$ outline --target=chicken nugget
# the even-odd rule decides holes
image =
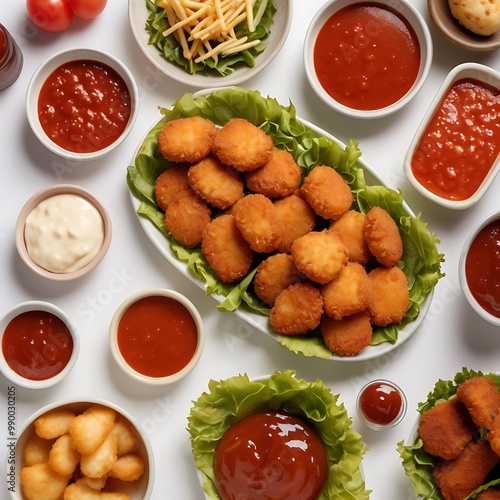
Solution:
[[[340,271],[348,262],[348,254],[345,246],[337,235],[326,230],[320,232],[316,231],[312,231],[297,239],[293,243],[291,247],[291,254],[297,269],[311,280],[320,284],[325,284],[334,279]]]
[[[356,262],[348,262],[333,280],[327,283],[320,288],[323,299],[326,314],[337,320],[365,310],[368,306],[369,302],[369,292],[368,277],[364,267],[360,264]]]
[[[165,226],[174,239],[183,245],[189,248],[193,248],[200,244],[202,239],[202,234],[205,227],[211,220],[211,211],[207,204],[190,188],[181,192],[177,196],[170,204],[165,213]]]
[[[244,192],[244,184],[238,173],[228,166],[221,163],[220,160],[213,156],[209,156],[191,167],[188,173],[188,181],[191,188],[206,201],[214,207],[224,210],[231,206],[243,196]]]
[[[78,480],[79,482],[83,482],[84,483],[90,487],[95,490],[102,490],[106,485],[107,480],[109,475],[105,475],[99,478],[90,478],[84,475],[82,475]]]
[[[315,226],[317,217],[316,214],[304,199],[299,196],[293,194],[284,198],[274,201],[274,205],[276,210],[277,216],[283,229],[281,241],[278,247],[278,251],[284,253],[290,253],[292,243],[298,238],[312,231]]]
[[[197,116],[192,117],[182,118],[172,120],[167,123],[160,132],[158,138],[158,142],[159,150],[163,157],[169,161],[178,163],[183,162],[195,163],[206,157],[211,151],[212,146],[217,130],[213,122],[207,119]]]
[[[27,442],[23,451],[23,465],[28,467],[37,463],[41,463],[48,462],[49,456],[50,451],[52,447],[53,441],[42,438],[35,434],[29,438]]]
[[[372,327],[368,313],[364,311],[336,320],[326,314],[321,318],[320,328],[326,347],[334,354],[341,356],[355,356],[371,343],[372,337]]]
[[[86,476],[90,478],[100,478],[109,473],[118,458],[117,453],[117,436],[111,433],[109,433],[99,447],[96,450],[89,454],[82,454],[80,462],[80,471]]]
[[[495,488],[496,487],[491,487],[486,490],[480,493],[476,496],[476,500],[500,500],[500,490]]]
[[[354,198],[349,186],[339,173],[332,167],[322,165],[314,167],[307,175],[302,185],[301,190],[306,200],[315,212],[320,216],[326,219],[338,219],[341,215],[349,210],[354,200]]]
[[[407,279],[403,271],[396,266],[390,268],[380,267],[373,270],[368,274],[369,292],[370,299],[368,308],[370,313],[371,319],[374,324],[382,327],[392,323],[398,323],[404,318],[409,306],[409,295]]]
[[[233,215],[225,214],[216,218],[204,228],[201,249],[210,266],[221,281],[228,283],[236,281],[242,278],[249,272],[254,256],[254,252],[237,227]]]
[[[20,472],[20,479],[25,500],[59,500],[63,498],[63,494],[71,476],[62,476],[52,470],[48,463],[40,463],[27,467],[23,467]]]
[[[424,451],[434,456],[449,460],[456,458],[463,450],[467,444],[472,438],[476,428],[465,405],[456,399],[452,399],[436,405],[422,414],[418,429],[418,432],[422,441]]]
[[[245,173],[245,182],[248,189],[256,193],[262,194],[270,198],[283,198],[292,194],[297,190],[301,181],[301,170],[291,154],[287,151],[273,148],[269,159],[262,167]]]
[[[178,163],[162,172],[156,179],[154,187],[155,197],[158,207],[165,212],[169,205],[178,194],[183,191],[189,189],[189,185],[187,175],[190,164],[186,163]]]
[[[122,455],[128,453],[134,449],[137,445],[138,439],[132,427],[127,423],[118,419],[115,423],[110,433],[116,436],[117,440],[117,451],[118,455]]]
[[[83,480],[79,480],[67,487],[64,493],[64,500],[129,500],[129,495],[123,493],[105,492],[94,489],[88,485]]]
[[[283,231],[276,213],[275,208],[271,200],[265,196],[260,194],[249,194],[238,201],[232,208],[231,212],[235,219],[235,222],[243,237],[255,252],[264,253],[270,253],[277,249],[282,237]]]
[[[293,283],[278,295],[271,310],[270,319],[270,323],[276,332],[286,335],[291,335],[304,334],[311,330],[313,330],[319,326],[323,312],[323,303],[320,292],[312,283],[307,282]]]
[[[364,215],[356,210],[349,210],[334,221],[330,222],[329,230],[336,233],[347,248],[350,261],[357,262],[364,265],[370,261],[373,256],[370,251],[364,235]]]
[[[38,436],[45,439],[54,439],[68,432],[71,423],[75,417],[73,412],[62,410],[55,410],[44,414],[37,418],[34,423],[35,431]]]
[[[118,458],[109,473],[109,477],[118,479],[129,482],[139,479],[142,475],[145,469],[145,464],[142,458],[134,454],[127,454]]]
[[[260,299],[271,307],[280,293],[291,284],[303,281],[305,278],[296,268],[290,255],[283,253],[270,255],[258,265],[253,284],[255,293]]]
[[[48,463],[53,470],[62,476],[71,475],[75,471],[80,460],[80,454],[76,449],[72,440],[69,434],[65,434],[59,437],[54,443],[49,454]]]
[[[394,265],[402,258],[403,250],[403,245],[398,226],[386,210],[379,207],[372,207],[369,212],[365,215],[363,231],[368,247],[370,251],[378,262],[386,267],[390,267]]]
[[[270,136],[262,130],[243,118],[233,118],[226,123],[222,128],[218,130],[213,142],[212,151],[224,164],[229,165],[241,172],[245,172],[257,169],[265,164],[270,158],[273,147],[273,142]]]

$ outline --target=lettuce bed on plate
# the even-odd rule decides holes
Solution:
[[[398,443],[398,449],[406,475],[411,479],[416,496],[426,500],[444,500],[433,479],[434,463],[436,458],[425,452],[422,448],[423,443],[417,432],[418,420],[413,434],[410,438],[411,443],[405,446],[404,441]],[[457,373],[452,381],[439,380],[435,385],[433,391],[428,394],[427,401],[418,404],[417,411],[422,414],[438,404],[454,397],[458,388],[464,381],[477,376],[484,376],[483,373],[463,368],[461,372]],[[494,485],[500,485],[500,478],[486,483],[469,495],[466,499],[473,499],[482,491]],[[490,373],[485,375],[493,380],[500,393],[500,376],[494,373]]]
[[[159,153],[157,140],[159,132],[168,121],[183,117],[202,116],[221,126],[234,117],[244,118],[261,128],[272,137],[276,147],[289,151],[301,168],[304,178],[315,165],[328,165],[336,169],[348,183],[354,195],[354,208],[365,214],[372,206],[379,206],[387,210],[398,224],[404,245],[404,253],[400,263],[409,284],[410,304],[407,314],[400,324],[374,328],[372,346],[387,342],[395,344],[398,338],[398,332],[418,317],[422,304],[442,276],[441,267],[443,256],[437,249],[438,239],[419,218],[412,215],[404,203],[401,192],[380,185],[368,186],[365,181],[364,170],[359,160],[361,153],[356,142],[352,139],[346,147],[327,137],[320,135],[298,119],[293,103],[286,107],[279,104],[275,99],[262,96],[259,92],[236,88],[226,88],[196,98],[188,93],[178,99],[170,109],[159,108],[163,117],[147,134],[136,155],[134,165],[128,167],[127,182],[132,193],[140,202],[138,214],[149,219],[170,241],[171,248],[177,259],[186,263],[191,273],[205,284],[207,295],[216,294],[226,297],[217,308],[223,311],[234,311],[239,308],[246,308],[258,314],[269,315],[271,310],[256,298],[250,286],[255,273],[256,267],[238,284],[227,284],[220,282],[210,268],[199,247],[192,250],[179,245],[165,229],[163,213],[156,204],[154,193],[154,182],[158,175],[171,165]],[[332,353],[327,349],[319,332],[313,332],[307,335],[288,336],[277,335],[278,340],[293,352],[330,359]]]
[[[343,405],[337,405],[338,396],[334,396],[321,380],[311,383],[295,378],[295,371],[274,372],[268,379],[260,381],[251,381],[247,375],[240,375],[225,380],[209,382],[209,392],[203,394],[194,402],[188,417],[188,427],[196,467],[202,472],[204,492],[212,499],[220,499],[214,483],[214,470],[213,465],[215,448],[226,430],[237,420],[255,411],[281,408],[296,416],[307,420],[313,425],[325,444],[329,462],[329,473],[328,480],[318,500],[334,499],[345,500],[363,500],[369,498],[370,491],[366,489],[360,466],[362,458],[368,449],[357,432],[351,429],[351,422]]]

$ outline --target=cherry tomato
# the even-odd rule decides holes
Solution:
[[[27,0],[26,4],[28,17],[39,28],[51,32],[57,32],[65,30],[72,22],[74,15],[69,4],[68,0]]]
[[[91,19],[99,15],[104,9],[107,3],[107,0],[68,0],[71,8],[76,16],[85,19]]]

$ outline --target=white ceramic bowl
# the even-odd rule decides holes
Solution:
[[[183,84],[198,88],[229,86],[239,85],[255,76],[268,66],[280,52],[288,36],[292,21],[293,0],[273,0],[277,11],[273,18],[274,22],[271,28],[267,46],[255,59],[254,67],[242,66],[238,67],[232,74],[224,76],[213,75],[209,76],[201,74],[189,74],[185,70],[166,59],[155,46],[149,43],[149,35],[145,28],[149,13],[146,2],[142,0],[129,0],[129,20],[134,37],[139,47],[150,63],[163,74]]]
[[[27,301],[14,306],[4,313],[0,320],[0,339],[2,346],[2,352],[0,356],[0,370],[7,379],[19,386],[31,389],[43,389],[54,385],[60,382],[69,374],[76,364],[79,355],[80,347],[80,339],[76,327],[66,313],[55,305],[48,302],[40,301]],[[67,327],[71,336],[73,344],[71,355],[67,364],[61,371],[52,377],[41,380],[33,380],[25,377],[17,373],[7,362],[4,355],[3,339],[5,330],[11,321],[18,316],[29,311],[41,311],[51,313],[60,319]],[[49,350],[50,355],[59,348],[58,343],[60,339],[48,336],[47,339],[53,341],[47,344],[43,347]],[[39,354],[43,356],[43,351]]]
[[[202,319],[198,311],[189,299],[176,291],[158,288],[152,288],[137,292],[129,297],[119,305],[111,321],[109,332],[110,347],[113,358],[121,370],[130,377],[140,382],[150,385],[166,385],[179,381],[191,372],[199,361],[203,351],[205,335]],[[118,328],[123,315],[131,305],[143,298],[157,296],[172,299],[185,307],[193,319],[197,330],[197,344],[193,355],[188,363],[180,370],[170,375],[159,377],[145,375],[134,369],[128,364],[120,350],[118,342]]]
[[[491,223],[500,218],[500,210],[497,210],[489,215],[473,228],[465,240],[459,259],[459,280],[461,288],[469,304],[478,315],[490,323],[500,328],[500,317],[495,316],[484,309],[473,295],[469,288],[466,275],[466,259],[471,245],[480,231]],[[498,277],[490,274],[489,279],[499,278]]]
[[[33,195],[24,205],[18,217],[16,225],[15,238],[17,250],[24,263],[32,270],[39,275],[48,279],[58,281],[67,281],[79,278],[87,274],[97,267],[107,253],[111,242],[112,234],[112,226],[110,217],[106,209],[102,203],[97,197],[87,190],[76,185],[66,184],[59,184],[44,188]],[[24,233],[26,220],[28,216],[39,203],[46,199],[61,194],[67,194],[78,195],[85,199],[97,209],[102,219],[103,225],[104,235],[102,244],[96,256],[84,267],[78,270],[70,272],[52,272],[40,266],[33,261],[26,247]]]
[[[50,411],[61,410],[70,411],[76,414],[81,413],[93,405],[101,405],[114,409],[117,413],[117,419],[122,420],[131,427],[137,438],[137,446],[132,452],[142,458],[146,466],[141,478],[130,483],[120,482],[120,484],[112,483],[113,491],[118,491],[118,486],[121,492],[129,495],[131,500],[149,500],[152,496],[155,472],[153,451],[148,436],[140,428],[131,415],[118,406],[110,402],[97,399],[78,400],[73,398],[52,403],[35,412],[20,426],[16,434],[15,448],[10,446],[7,451],[6,474],[11,500],[25,500],[20,483],[20,474],[23,462],[23,452],[27,442],[35,433],[34,423],[37,418]]]
[[[411,142],[405,157],[404,164],[404,168],[405,174],[412,186],[421,194],[437,204],[450,209],[460,210],[469,208],[479,201],[488,189],[499,171],[500,165],[500,154],[490,169],[488,174],[475,193],[467,199],[463,200],[449,200],[435,194],[422,185],[415,177],[412,171],[411,164],[413,156],[417,152],[421,138],[439,106],[446,95],[450,87],[457,81],[463,79],[472,79],[483,82],[500,90],[500,73],[491,68],[481,64],[475,63],[464,63],[455,67],[449,72],[431,103],[418,128]]]
[[[26,96],[26,111],[29,124],[35,135],[46,148],[57,155],[73,162],[81,162],[100,158],[112,151],[122,143],[131,131],[137,117],[139,106],[139,98],[138,87],[132,74],[124,64],[114,56],[101,50],[86,48],[74,48],[61,51],[49,57],[36,69],[28,85]],[[43,129],[38,116],[38,101],[40,89],[49,75],[61,65],[76,60],[89,60],[104,64],[116,71],[123,79],[128,89],[131,100],[131,106],[129,120],[123,132],[112,144],[95,152],[79,153],[66,150],[55,143],[49,138]]]
[[[320,99],[331,108],[336,111],[353,118],[370,119],[385,117],[401,109],[413,99],[422,87],[429,73],[433,55],[432,39],[427,24],[416,8],[408,0],[375,0],[375,3],[383,7],[387,7],[401,14],[412,26],[417,36],[421,54],[419,71],[415,82],[408,92],[396,102],[383,108],[374,110],[360,110],[351,108],[342,104],[331,97],[322,86],[318,79],[314,64],[314,48],[318,34],[325,23],[335,12],[351,4],[361,3],[361,0],[329,0],[324,3],[314,16],[308,28],[305,39],[303,56],[306,76],[313,90]]]

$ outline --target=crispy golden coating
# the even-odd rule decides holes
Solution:
[[[236,225],[244,238],[255,252],[266,253],[270,253],[277,249],[282,237],[283,231],[282,227],[276,213],[275,208],[271,200],[265,196],[260,194],[249,194],[235,203],[231,210],[231,212],[235,219]]]
[[[422,440],[424,451],[434,456],[449,460],[456,458],[464,449],[467,444],[471,439],[475,430],[475,426],[465,405],[456,399],[452,399],[436,405],[432,408],[422,414],[418,432]]]
[[[117,439],[116,435],[108,434],[96,450],[88,454],[82,454],[80,462],[80,471],[86,476],[90,478],[100,478],[109,473],[118,458],[117,449]]]
[[[93,489],[82,480],[78,480],[67,487],[64,493],[64,500],[129,500],[129,495],[121,493],[109,492],[105,492]]]
[[[241,172],[245,172],[257,169],[265,164],[270,158],[273,147],[272,138],[263,131],[245,119],[239,118],[233,118],[226,123],[222,128],[218,130],[212,145],[212,151],[224,164],[229,165]]]
[[[333,280],[327,283],[320,288],[324,303],[325,313],[334,319],[339,320],[344,317],[363,311],[368,307],[370,297],[369,292],[368,277],[364,267],[360,264],[356,262],[348,262]]]
[[[317,283],[322,284],[327,283],[335,278],[348,261],[348,257],[346,248],[337,235],[326,230],[320,232],[316,231],[312,231],[297,239],[293,243],[291,247],[291,254],[297,269],[311,280]]]
[[[145,464],[141,457],[134,454],[128,454],[118,458],[110,471],[109,476],[113,478],[128,482],[137,480],[141,477],[145,469]]]
[[[270,158],[262,167],[245,173],[245,179],[247,188],[252,191],[274,199],[283,198],[290,195],[296,191],[301,181],[301,170],[291,154],[287,151],[273,148]]]
[[[246,241],[237,227],[235,221],[234,216],[226,214],[216,218],[204,228],[201,249],[211,267],[221,281],[229,283],[236,281],[244,277],[250,269],[254,256],[254,252]]]
[[[500,490],[493,487],[490,487],[490,488],[482,492],[478,495],[476,496],[476,500],[500,500]]]
[[[306,200],[316,213],[323,218],[336,220],[344,213],[349,210],[354,200],[353,195],[348,185],[342,177],[334,168],[327,166],[315,166],[308,174],[304,180],[301,190]]]
[[[371,343],[372,337],[372,327],[368,313],[363,311],[336,321],[326,314],[323,315],[320,326],[321,331],[326,346],[331,352],[340,356],[355,356]]]
[[[191,188],[201,197],[214,207],[224,210],[243,197],[244,184],[238,173],[228,166],[223,164],[215,156],[209,156],[191,167],[188,172],[188,181]]]
[[[207,119],[196,116],[195,117],[181,118],[169,121],[160,132],[158,138],[158,144],[160,153],[168,160],[174,162],[182,162],[195,163],[206,157],[211,151],[212,146],[217,130],[213,122]]]
[[[47,439],[54,439],[68,432],[71,423],[75,417],[75,414],[69,411],[59,410],[54,410],[38,417],[34,423],[35,431],[38,436]]]
[[[177,196],[170,204],[165,213],[165,226],[175,240],[189,248],[193,248],[201,243],[203,231],[206,225],[210,223],[211,219],[211,210],[207,205],[191,188],[181,192]]]
[[[189,188],[187,173],[190,165],[187,163],[178,163],[161,173],[157,178],[154,186],[155,196],[157,204],[161,210],[166,211],[167,207],[179,193]]]
[[[373,323],[378,326],[385,326],[392,323],[399,323],[405,315],[409,306],[409,295],[407,279],[404,273],[400,268],[394,266],[390,268],[380,267],[375,269],[368,274],[369,289],[370,299],[368,308]]]
[[[296,268],[290,255],[283,253],[271,255],[258,265],[253,284],[255,293],[260,299],[271,307],[280,293],[290,285],[304,280],[304,277]]]
[[[63,476],[71,475],[75,471],[80,459],[81,455],[75,448],[72,440],[69,434],[65,434],[59,437],[54,443],[50,452],[48,462],[52,470]]]
[[[308,282],[292,284],[281,293],[276,299],[270,315],[270,323],[276,332],[286,335],[291,335],[304,334],[311,330],[313,330],[319,326],[323,312],[323,302],[319,290],[312,284]]]
[[[294,194],[274,201],[276,212],[283,230],[281,241],[278,247],[278,251],[284,253],[290,253],[292,243],[298,238],[312,231],[316,223],[316,214],[308,204],[302,197]]]
[[[48,462],[49,456],[50,451],[52,447],[53,441],[42,438],[35,434],[31,437],[30,437],[26,443],[23,453],[23,466],[29,466],[33,465],[37,463],[41,463]]]
[[[39,463],[28,467],[23,467],[20,472],[20,479],[22,484],[22,488],[25,500],[57,500],[61,499],[71,476],[62,476],[53,471],[47,463]]]
[[[364,235],[370,251],[379,263],[387,267],[393,266],[401,259],[403,251],[403,245],[397,224],[392,218],[387,211],[379,207],[374,207],[365,215],[364,224]]]
[[[336,220],[330,223],[329,230],[337,233],[347,249],[350,261],[358,262],[363,265],[369,262],[372,256],[365,239],[363,230],[364,224],[364,215],[356,210],[349,210]]]
[[[448,6],[453,17],[464,27],[468,30],[478,35],[485,36],[490,36],[496,33],[500,28],[500,7],[497,1],[469,0],[448,0]]]

